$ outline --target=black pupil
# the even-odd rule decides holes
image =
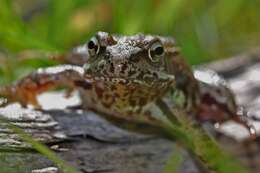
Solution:
[[[155,50],[154,50],[156,55],[162,55],[164,51],[163,47],[159,46],[160,47],[156,47]]]
[[[95,43],[93,41],[89,41],[88,46],[89,49],[95,49],[96,47]]]

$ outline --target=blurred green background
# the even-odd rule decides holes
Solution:
[[[8,83],[22,76],[32,70],[38,67],[52,65],[54,64],[47,59],[48,55],[66,52],[75,46],[84,43],[98,30],[107,31],[113,33],[130,34],[134,34],[139,32],[172,36],[176,38],[178,44],[181,48],[184,55],[191,64],[195,64],[207,62],[237,54],[256,47],[259,45],[260,37],[260,1],[256,0],[161,0],[133,0],[129,1],[117,0],[0,0],[0,83]]]

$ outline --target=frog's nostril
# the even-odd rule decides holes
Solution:
[[[110,67],[113,67],[113,71],[114,75],[122,75],[123,71],[122,73],[123,63],[115,63],[110,65],[112,66]]]
[[[127,64],[125,63],[119,63],[121,64],[117,64],[115,68],[115,72],[120,75],[125,76],[127,76],[129,72],[129,69]]]

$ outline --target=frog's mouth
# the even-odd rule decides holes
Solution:
[[[129,79],[114,77],[95,76],[95,77],[92,76],[89,80],[91,85],[86,87],[92,90],[94,94],[93,98],[96,99],[96,102],[100,102],[103,106],[108,107],[113,107],[113,109],[117,110],[137,108],[137,107],[145,105],[150,102],[162,96],[170,90],[168,89],[174,87],[175,81],[171,80],[160,82],[155,82],[133,79]],[[87,80],[89,79],[84,78]]]
[[[95,75],[87,75],[87,79],[91,79],[93,82],[98,83],[103,83],[109,85],[115,85],[117,84],[129,86],[132,85],[136,85],[148,87],[163,86],[169,86],[174,84],[175,83],[175,79],[173,75],[167,75],[167,77],[158,79],[152,78],[146,77],[148,78],[140,78],[142,79],[136,78],[118,77],[103,76]]]
[[[85,65],[84,67],[86,76],[91,76],[88,78],[91,78],[95,80],[93,81],[97,81],[114,84],[118,83],[123,84],[129,84],[134,83],[132,84],[146,85],[150,85],[159,84],[157,85],[164,84],[173,83],[175,80],[175,76],[172,74],[168,74],[168,73],[157,70],[138,70],[138,68],[131,68],[136,70],[129,70],[130,68],[126,71],[127,67],[123,68],[125,66],[121,65],[120,68],[115,65],[107,64],[106,68],[100,68],[93,66],[89,65]]]

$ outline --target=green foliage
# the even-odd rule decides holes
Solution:
[[[194,1],[182,0],[137,0],[128,1],[114,0],[55,0],[43,1],[21,0],[0,0],[0,46],[12,52],[18,52],[27,49],[38,49],[52,52],[61,51],[65,51],[78,44],[85,42],[92,34],[98,30],[108,31],[113,33],[132,34],[141,32],[174,36],[181,47],[189,62],[194,63],[199,63],[230,55],[236,52],[238,53],[257,44],[259,40],[259,33],[260,25],[257,19],[260,17],[260,13],[258,9],[260,2],[256,1],[247,1],[243,0],[229,1],[222,0],[218,1],[214,1],[198,0]]]
[[[183,161],[184,160],[183,155],[181,148],[177,145],[174,145],[174,147],[173,151],[164,168],[164,173],[173,173],[177,172],[177,171],[179,167]]]
[[[16,14],[12,7],[12,2],[14,1],[5,0],[1,0],[0,3],[1,3],[0,10],[0,40],[1,38],[0,45],[4,46],[3,47],[3,48],[7,48],[13,50],[18,51],[30,48],[37,49],[42,49],[46,50],[53,49],[49,45],[49,44],[38,39],[37,38],[36,36],[29,32],[25,24],[20,17],[20,16],[16,15]]]
[[[245,168],[234,158],[229,155],[220,148],[213,138],[210,137],[202,128],[195,124],[193,120],[188,116],[186,115],[184,111],[179,110],[174,112],[178,117],[178,120],[171,120],[171,122],[165,122],[163,126],[169,134],[177,140],[177,142],[187,150],[188,150],[191,156],[194,156],[195,159],[199,159],[203,162],[204,166],[208,167],[211,171],[221,173],[229,173],[234,171],[235,169],[237,173],[249,173],[249,171]],[[172,166],[178,164],[179,160],[172,160]]]

